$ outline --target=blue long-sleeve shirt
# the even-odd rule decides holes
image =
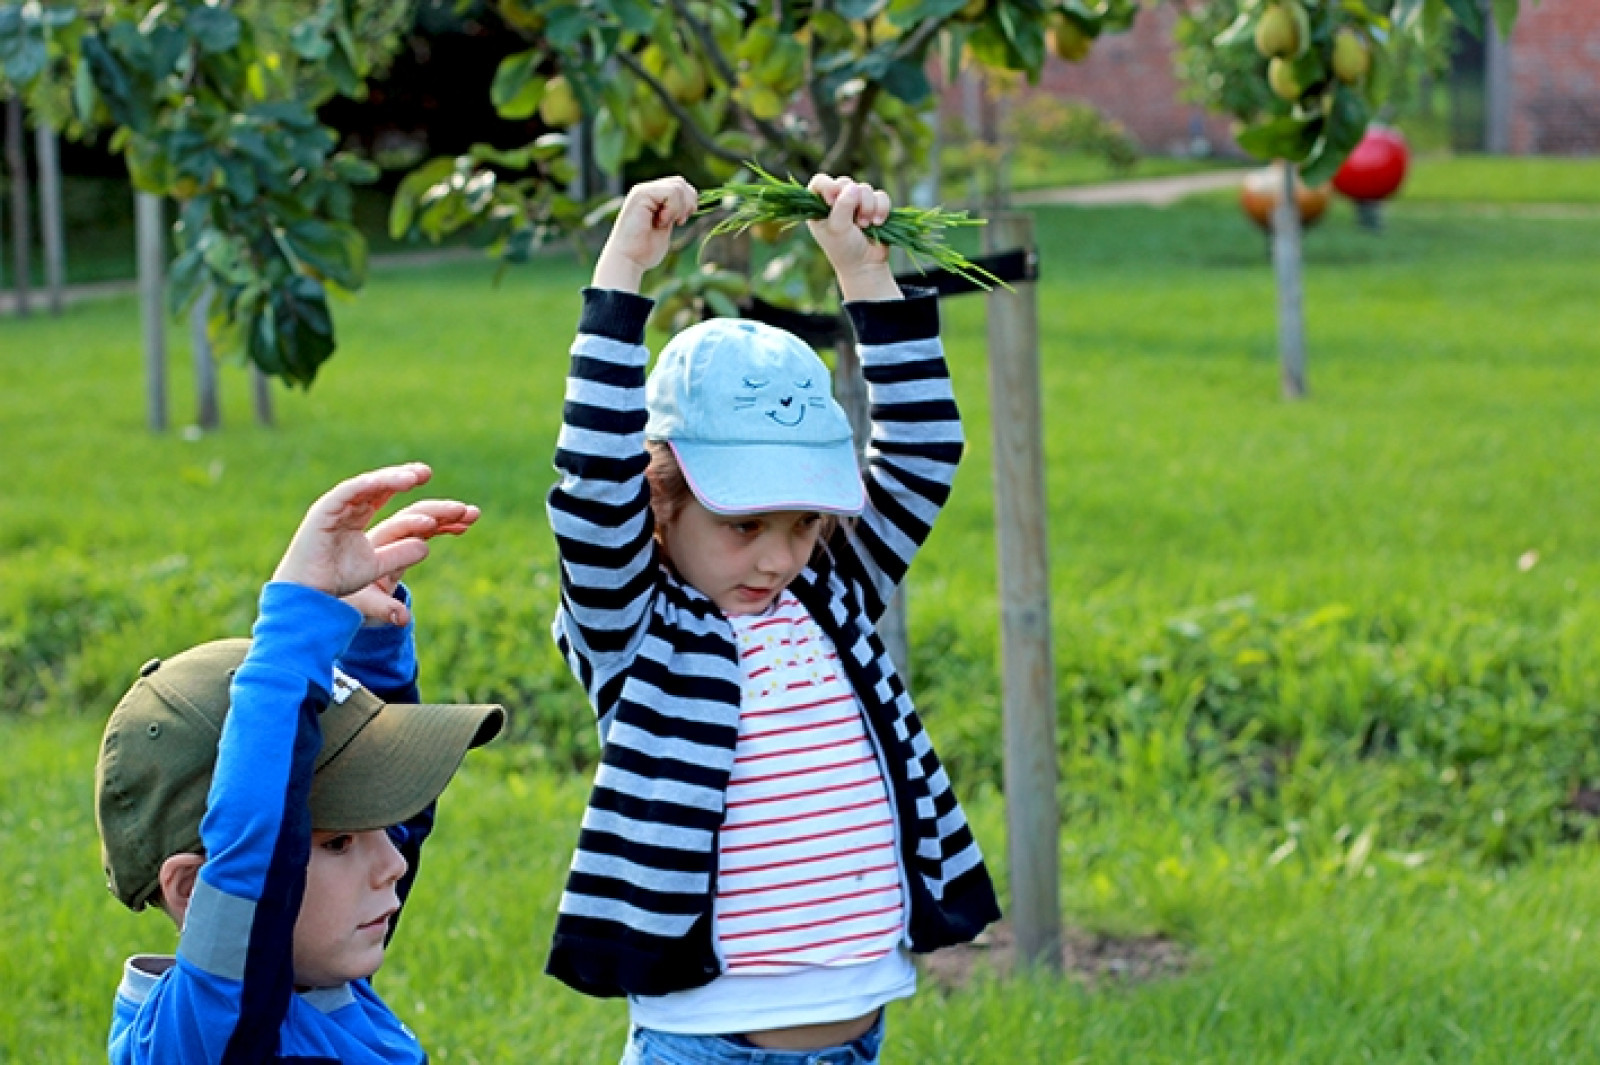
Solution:
[[[294,584],[270,583],[263,589],[251,650],[235,676],[201,833],[205,853],[175,958],[144,956],[129,959],[115,999],[108,1053],[113,1065],[287,1062],[411,1063],[427,1061],[420,1044],[364,980],[296,994],[293,976],[293,931],[300,910],[311,846],[309,793],[321,736],[318,714],[329,702],[335,664],[388,702],[416,702],[414,646],[410,626],[362,628],[359,612],[328,595]],[[431,808],[389,832],[411,866],[397,890],[403,903],[415,874],[419,848],[433,825]]]

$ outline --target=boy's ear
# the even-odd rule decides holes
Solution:
[[[184,923],[199,871],[204,862],[203,855],[191,853],[180,853],[169,856],[162,864],[159,876],[161,906],[181,928]]]

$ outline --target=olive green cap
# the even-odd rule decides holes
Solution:
[[[232,639],[203,644],[173,657],[149,661],[108,719],[95,769],[96,815],[108,888],[124,904],[139,911],[158,893],[160,865],[173,854],[201,852],[200,826],[205,810],[233,677],[249,650],[250,640]],[[316,761],[309,802],[313,828],[324,831],[357,832],[384,828],[408,820],[440,795],[468,750],[493,740],[505,724],[505,709],[494,705],[386,704],[345,674],[335,672],[333,697],[320,716],[323,741]]]

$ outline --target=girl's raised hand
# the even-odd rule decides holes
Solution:
[[[698,193],[686,179],[674,176],[635,185],[627,194],[596,265],[592,282],[594,287],[637,292],[644,274],[662,261],[670,247],[674,229],[691,219],[698,209]]]
[[[904,298],[888,264],[888,248],[868,238],[863,230],[883,223],[888,219],[892,206],[889,194],[846,176],[834,177],[818,173],[808,184],[808,189],[820,196],[832,208],[827,219],[807,223],[810,230],[832,265],[845,300],[890,300]]]

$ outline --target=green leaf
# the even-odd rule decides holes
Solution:
[[[255,168],[248,160],[232,155],[223,154],[218,156],[218,164],[223,174],[223,186],[238,204],[248,204],[258,197],[260,190]]]
[[[1359,93],[1342,85],[1336,92],[1323,135],[1306,158],[1302,171],[1303,180],[1310,186],[1329,181],[1363,137],[1370,117],[1368,106]]]
[[[350,184],[362,185],[374,183],[381,174],[380,168],[372,161],[348,152],[342,152],[330,158],[330,165],[335,178]]]
[[[97,33],[84,37],[80,47],[84,60],[89,66],[92,80],[105,102],[114,122],[141,133],[149,128],[151,121],[148,105],[143,94],[136,91],[131,80],[121,62]]]
[[[244,244],[240,238],[215,229],[206,229],[197,241],[196,248],[206,265],[219,280],[234,285],[246,285],[258,279],[254,263],[247,256]]]
[[[335,350],[333,323],[327,307],[324,287],[312,278],[298,275],[272,292],[270,316],[273,326],[271,335],[264,339],[274,348],[281,367],[281,376],[289,383],[309,387],[321,365]],[[253,343],[252,356],[256,354]]]
[[[591,16],[576,5],[564,5],[548,11],[545,32],[546,39],[554,46],[563,50],[570,50],[582,39],[592,24]]]
[[[643,0],[612,0],[612,9],[624,30],[632,33],[647,34],[653,29],[656,15],[655,9]]]
[[[184,28],[193,37],[203,53],[213,54],[230,50],[238,44],[240,39],[240,23],[238,17],[224,7],[199,6],[192,9],[185,20]]]
[[[490,100],[493,106],[503,114],[506,105],[515,99],[530,82],[534,81],[538,66],[543,57],[543,49],[532,49],[507,56],[498,65],[491,87]],[[537,79],[542,91],[543,79]]]
[[[896,9],[897,5],[891,5],[890,22],[900,26],[911,26],[934,20],[948,18],[963,8],[968,0],[916,0],[918,1]]]
[[[327,59],[333,51],[333,42],[325,35],[326,25],[324,20],[310,19],[296,24],[290,34],[290,43],[296,54],[308,62],[318,63]]]
[[[884,72],[880,80],[885,91],[908,104],[917,105],[928,99],[933,91],[924,64],[907,59],[901,59],[890,64]]]
[[[1266,160],[1286,158],[1297,162],[1305,158],[1315,144],[1325,120],[1319,116],[1312,119],[1299,119],[1291,117],[1279,117],[1246,128],[1237,138],[1240,147],[1256,157]]]
[[[83,60],[81,56],[74,69],[73,86],[73,97],[74,114],[81,123],[87,126],[92,125],[96,104],[99,98],[94,83],[89,63]]]
[[[1477,38],[1482,39],[1485,27],[1483,12],[1478,0],[1444,0],[1448,7],[1465,29]]]
[[[1044,26],[1042,20],[1026,17],[1010,3],[999,3],[998,8],[998,23],[1020,66],[1014,66],[1013,69],[1021,69],[1036,77],[1044,62],[1045,45]]]
[[[0,44],[0,73],[14,85],[21,87],[29,85],[44,69],[48,60],[47,48],[41,39],[31,37],[13,37]]]
[[[1228,48],[1248,41],[1252,41],[1258,16],[1253,11],[1247,10],[1241,12],[1229,26],[1214,37],[1212,43],[1218,48]]]
[[[298,258],[323,276],[347,290],[358,290],[364,283],[367,266],[367,245],[359,230],[349,224],[307,219],[289,224],[283,233]]]
[[[168,313],[175,317],[181,314],[197,297],[207,278],[205,261],[198,247],[189,249],[175,259],[169,268],[166,280]]]
[[[1509,39],[1513,31],[1517,17],[1519,13],[1520,0],[1492,0],[1492,9],[1495,22],[1502,37]]]
[[[429,161],[407,175],[399,184],[392,200],[389,221],[390,239],[401,240],[411,231],[420,198],[434,186],[449,179],[456,169],[455,157],[443,156]]]
[[[614,175],[619,173],[627,150],[628,134],[627,128],[617,121],[609,110],[601,110],[597,116],[594,124],[593,141],[595,164],[604,173]]]

